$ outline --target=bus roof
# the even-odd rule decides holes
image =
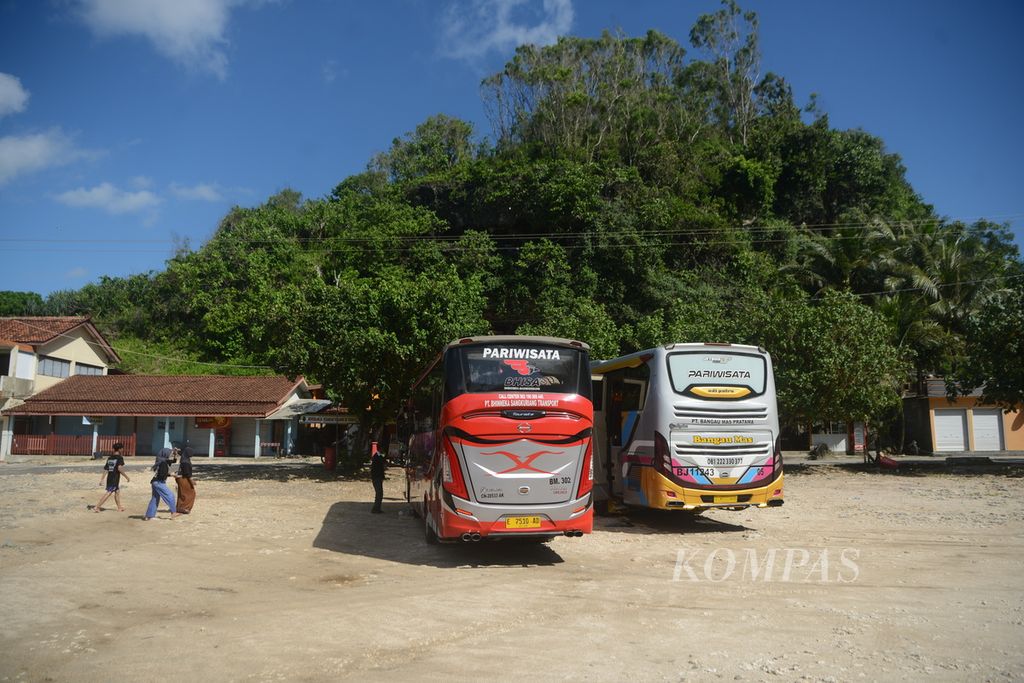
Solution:
[[[732,350],[758,353],[768,355],[766,350],[757,346],[727,343],[702,342],[693,342],[689,343],[673,343],[662,346],[635,352],[618,358],[603,361],[599,360],[591,361],[591,374],[603,374],[628,367],[637,367],[651,359],[656,354],[660,352],[668,352],[678,350],[691,350],[709,348],[724,350]]]
[[[589,351],[589,345],[578,340],[541,336],[511,335],[492,335],[488,336],[480,336],[466,337],[454,340],[446,346],[446,350],[452,348],[471,344],[475,345],[491,343],[501,344],[506,343],[529,343],[559,346],[581,350]]]

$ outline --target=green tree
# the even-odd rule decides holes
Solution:
[[[313,264],[296,238],[306,220],[304,213],[293,200],[284,203],[272,202],[256,209],[234,209],[223,221],[215,236],[197,252],[180,255],[169,262],[163,283],[175,292],[164,322],[166,334],[189,339],[188,345],[199,350],[204,359],[233,361],[243,364],[264,365],[278,329],[287,323],[295,286],[314,275]]]
[[[891,342],[891,332],[882,318],[853,295],[829,292],[816,305],[791,307],[780,311],[781,333],[770,345],[777,368],[780,404],[791,418],[870,421],[880,418],[900,404],[901,389],[906,373],[905,362]]]
[[[370,277],[350,277],[331,285],[320,280],[310,283],[301,299],[292,303],[290,325],[275,348],[274,364],[292,375],[305,375],[323,383],[361,422],[364,435],[395,418],[420,370],[452,339],[489,331],[483,313],[486,304],[479,279],[462,280],[453,266],[448,266],[415,274],[399,267],[387,267]]]
[[[665,334],[655,342],[713,341],[752,344],[766,349],[773,357],[780,411],[785,422],[794,424],[816,419],[842,420],[879,418],[898,404],[906,369],[899,352],[891,342],[891,332],[882,318],[857,298],[847,293],[827,292],[817,301],[808,300],[794,290],[785,288],[770,292],[749,281],[726,293],[717,287],[714,278],[694,277],[691,282],[692,295],[680,301],[669,311]]]
[[[438,114],[427,119],[404,137],[394,139],[390,150],[375,157],[370,164],[370,170],[386,174],[393,182],[405,182],[448,171],[473,158],[475,151],[472,140],[473,126],[468,122],[442,114]]]
[[[794,223],[827,229],[837,224],[864,224],[876,219],[892,221],[926,219],[932,216],[931,207],[924,204],[910,186],[905,177],[906,170],[899,156],[886,151],[883,141],[863,131],[837,131],[830,128],[827,116],[822,116],[809,126],[793,127],[776,145],[773,151],[778,155],[780,167],[775,188],[775,214]]]
[[[38,293],[32,292],[8,291],[0,291],[0,316],[11,316],[40,315],[44,309],[44,300]]]
[[[1024,276],[1016,275],[1013,287],[989,299],[967,323],[966,347],[964,359],[948,382],[954,390],[966,395],[978,387],[982,388],[982,402],[1000,405],[1007,409],[1020,409],[1024,404],[1024,351]]]
[[[734,0],[722,0],[723,8],[714,13],[701,15],[690,32],[690,41],[693,47],[709,52],[711,62],[698,62],[691,69],[690,77],[703,81],[705,89],[715,94],[712,110],[716,122],[729,138],[745,147],[757,109],[755,94],[759,80],[760,56],[757,14],[750,11],[744,12]]]
[[[644,38],[625,38],[604,32],[598,40],[562,36],[554,46],[521,46],[503,71],[483,81],[487,108],[500,146],[506,149],[523,144],[548,157],[567,157],[588,162],[607,157],[632,165],[647,157],[665,141],[680,138],[690,118],[672,106],[685,52],[676,42],[655,31],[649,31]]]

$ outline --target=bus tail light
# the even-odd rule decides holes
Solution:
[[[469,500],[468,492],[455,449],[449,437],[445,435],[444,440],[444,456],[442,459],[442,469],[443,485],[444,489],[454,495]]]
[[[591,492],[593,488],[594,471],[593,458],[593,438],[587,440],[587,446],[585,451],[583,467],[581,472],[582,474],[577,494],[577,499]]]
[[[666,438],[655,430],[654,437],[654,458],[652,464],[656,471],[674,479],[670,450]]]
[[[782,473],[783,467],[783,462],[781,446],[781,436],[778,436],[775,442],[773,465],[773,476],[777,477],[778,475]]]

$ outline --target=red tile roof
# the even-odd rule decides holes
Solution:
[[[87,317],[0,317],[0,338],[31,344],[44,343],[88,321]]]
[[[54,316],[25,316],[21,317],[0,317],[0,340],[6,340],[19,344],[39,345],[49,342],[81,326],[85,326],[96,340],[101,349],[106,353],[111,362],[119,362],[121,359],[91,322],[90,317]]]
[[[272,413],[304,380],[292,381],[285,377],[180,376],[115,375],[93,376],[75,375],[27,399],[24,404],[8,410],[4,414],[33,415],[118,416],[148,415],[153,416],[227,416],[264,417]]]

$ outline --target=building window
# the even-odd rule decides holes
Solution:
[[[41,375],[53,377],[64,378],[68,377],[70,373],[70,362],[54,358],[42,356],[39,360],[37,373]]]
[[[92,375],[96,376],[103,375],[104,368],[83,363],[76,363],[75,368],[75,375]]]
[[[37,363],[35,354],[22,351],[18,351],[17,355],[15,371],[15,377],[21,379],[34,380],[36,375],[36,369]]]
[[[843,422],[818,422],[813,424],[812,431],[816,434],[833,434],[846,435],[848,432],[847,423]]]

